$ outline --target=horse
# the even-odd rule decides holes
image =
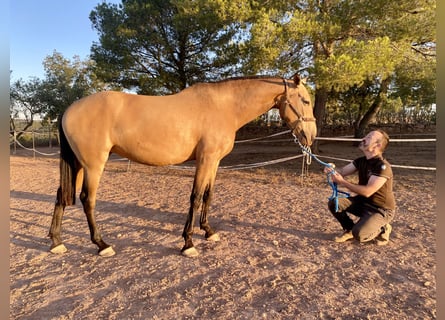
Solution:
[[[182,235],[185,242],[181,252],[184,256],[193,257],[199,254],[192,241],[195,213],[200,212],[200,230],[204,230],[206,240],[218,242],[219,236],[210,225],[208,216],[217,170],[220,162],[233,148],[237,130],[272,108],[278,108],[281,117],[301,144],[309,147],[314,140],[317,132],[310,96],[299,76],[295,75],[292,79],[277,77],[258,76],[230,78],[215,82],[206,82],[194,84],[177,93],[161,96],[140,95],[114,91],[104,91],[95,93],[75,101],[59,116],[60,154],[60,179],[50,228],[48,236],[51,240],[50,253],[62,253],[68,251],[61,240],[61,225],[66,206],[75,205],[76,193],[80,191],[79,197],[88,223],[91,241],[98,247],[98,255],[105,257],[114,256],[115,250],[103,240],[95,219],[96,194],[101,176],[109,156],[113,153],[138,163],[154,166],[168,166],[195,159],[195,171],[192,191],[190,197],[190,206]]]

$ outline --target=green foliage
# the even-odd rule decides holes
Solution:
[[[95,43],[92,48],[92,57],[97,63],[96,71],[105,81],[119,84],[130,89],[135,88],[139,93],[152,94],[163,94],[176,92],[196,82],[222,78],[236,71],[237,65],[236,58],[237,44],[232,40],[238,29],[227,14],[231,9],[224,15],[217,14],[221,5],[220,1],[150,0],[141,1],[131,0],[124,0],[120,6],[104,3],[98,5],[90,16],[93,26],[99,33],[99,43]]]
[[[79,99],[95,92],[103,90],[110,87],[97,78],[93,71],[94,62],[89,60],[81,61],[77,56],[71,61],[55,51],[52,56],[47,56],[43,62],[45,73],[45,79],[34,78],[26,83],[21,78],[11,85],[10,123],[11,131],[16,127],[14,121],[19,117],[24,118],[28,125],[23,130],[31,127],[36,116],[42,117],[44,121],[48,121],[56,119],[70,104]]]
[[[18,129],[21,130],[26,130],[32,127],[36,116],[42,113],[46,106],[40,98],[42,93],[42,81],[37,78],[33,78],[29,81],[25,82],[21,79],[15,81],[10,88],[10,132]],[[17,128],[17,124],[15,120],[19,117],[23,119],[20,128]]]
[[[42,81],[39,93],[39,99],[45,106],[43,112],[46,118],[55,119],[70,105],[75,101],[92,93],[103,90],[109,87],[98,78],[93,71],[94,62],[90,60],[82,61],[76,55],[72,61],[63,57],[61,54],[55,51],[52,56],[47,56],[43,62],[45,73],[45,79]]]
[[[317,61],[315,71],[320,78],[318,85],[326,87],[330,87],[336,91],[345,91],[355,85],[360,86],[368,79],[382,78],[386,79],[394,73],[396,65],[399,63],[400,57],[393,48],[388,37],[374,39],[367,41],[362,41],[350,38],[338,44],[338,48],[335,48],[335,52],[328,57]]]
[[[46,57],[43,63],[45,72],[45,80],[41,82],[41,87],[39,91],[39,99],[45,106],[43,112],[48,119],[56,119],[58,115],[64,111],[67,107],[75,101],[90,94],[104,89],[105,85],[102,81],[100,81],[92,71],[93,61],[81,61],[76,55],[72,61],[65,58],[58,52],[54,52],[53,55]]]

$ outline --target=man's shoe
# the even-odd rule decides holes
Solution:
[[[389,243],[389,239],[392,228],[390,224],[387,224],[383,226],[384,231],[383,229],[382,233],[376,238],[377,245],[381,246]]]
[[[334,239],[335,242],[340,243],[341,243],[354,238],[351,230],[347,231],[344,231],[340,236],[336,236]]]

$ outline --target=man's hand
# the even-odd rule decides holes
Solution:
[[[339,185],[345,184],[344,183],[345,181],[342,175],[335,171],[331,175],[332,181],[338,184]]]
[[[325,174],[333,172],[335,169],[335,164],[333,163],[328,163],[329,166],[325,166],[324,169],[324,173],[327,173]]]

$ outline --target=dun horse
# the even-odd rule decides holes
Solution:
[[[257,77],[235,78],[212,83],[200,83],[187,88],[176,94],[164,96],[143,96],[110,91],[97,93],[76,101],[65,111],[59,122],[60,142],[60,181],[49,236],[52,241],[50,252],[62,253],[67,250],[61,239],[62,218],[66,207],[75,203],[76,192],[81,183],[80,198],[87,220],[92,242],[97,245],[101,256],[112,256],[116,252],[102,239],[95,217],[96,193],[103,170],[110,154],[115,153],[139,163],[156,166],[179,164],[188,160],[196,160],[195,176],[190,201],[190,207],[182,235],[186,242],[180,252],[187,257],[199,255],[192,241],[195,213],[200,212],[200,229],[204,230],[206,240],[218,241],[219,237],[209,224],[208,215],[216,175],[220,160],[233,149],[236,130],[272,108],[279,108],[280,115],[303,145],[311,145],[316,135],[316,126],[309,93],[296,75],[292,80],[275,77]]]

